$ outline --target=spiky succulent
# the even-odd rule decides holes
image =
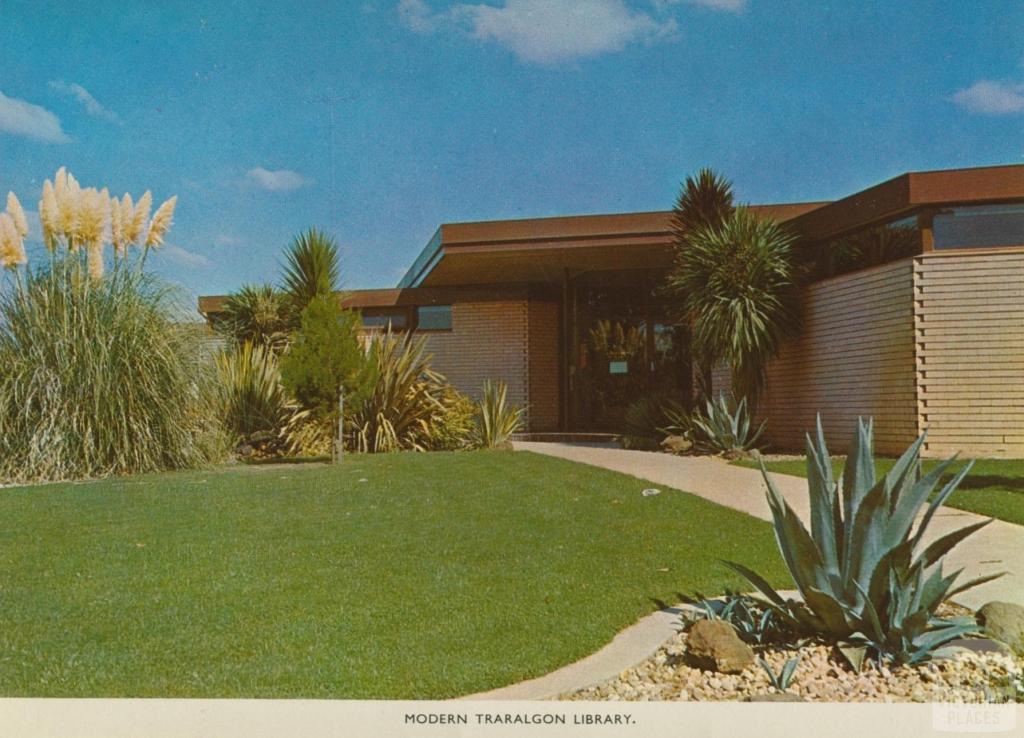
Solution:
[[[745,398],[740,400],[734,410],[723,392],[713,401],[707,401],[704,416],[694,415],[693,422],[703,436],[703,443],[714,451],[727,454],[742,454],[754,449],[765,427],[764,421],[754,430]]]
[[[946,619],[935,616],[941,602],[967,589],[1000,576],[991,574],[954,586],[961,571],[943,573],[943,558],[953,547],[992,520],[977,522],[925,543],[929,523],[971,468],[967,463],[932,497],[933,491],[955,461],[955,457],[941,463],[925,475],[920,474],[920,452],[926,436],[922,435],[907,449],[887,474],[876,480],[872,441],[872,422],[859,422],[842,475],[835,481],[819,417],[815,442],[807,436],[807,460],[811,528],[809,532],[762,467],[777,540],[784,560],[801,595],[802,602],[784,599],[760,576],[741,564],[726,562],[765,595],[775,611],[791,625],[833,639],[866,648],[875,659],[914,664],[931,658],[936,650],[963,635],[978,631],[973,619]],[[926,507],[916,527],[915,518]]]

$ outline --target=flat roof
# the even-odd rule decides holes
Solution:
[[[664,266],[671,262],[672,232],[670,210],[633,213],[585,215],[443,224],[438,230],[399,283],[399,287],[410,287],[509,282],[551,282],[559,280],[564,269]],[[748,205],[754,211],[784,222],[823,206],[824,202]]]
[[[672,263],[671,211],[642,212],[450,223],[442,224],[394,289],[351,291],[342,297],[348,306],[364,308],[452,302],[452,287],[472,291],[479,299],[532,285],[559,284],[568,270],[664,267]],[[899,217],[922,207],[1024,200],[1024,164],[1005,165],[906,173],[836,201],[748,205],[754,211],[784,222],[806,238],[817,242],[865,225]],[[199,311],[207,316],[221,311],[225,296],[199,297]]]

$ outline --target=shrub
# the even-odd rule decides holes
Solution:
[[[693,426],[689,413],[674,397],[659,394],[644,396],[627,406],[624,415],[624,435],[639,442],[646,439],[652,442],[654,447],[665,437],[671,435],[680,435],[690,438],[693,434]]]
[[[511,435],[522,428],[526,409],[513,406],[507,402],[507,385],[501,381],[494,382],[488,381],[484,385],[482,398],[478,404],[477,421],[474,436],[475,444],[482,448],[493,448],[505,446],[509,443]]]
[[[226,448],[210,400],[208,361],[201,332],[173,320],[179,309],[167,287],[120,259],[102,278],[89,278],[78,255],[55,254],[50,268],[27,272],[0,299],[0,476],[11,481],[56,480],[199,466],[219,458]]]
[[[428,450],[451,451],[462,450],[471,446],[477,411],[477,406],[473,401],[449,385],[444,385],[441,389],[438,397],[441,407],[427,429],[423,443]]]
[[[315,297],[302,312],[300,328],[293,336],[291,345],[280,359],[280,371],[282,384],[300,406],[318,420],[337,422],[339,391],[344,391],[344,402],[359,406],[373,381],[372,363],[368,361],[359,339],[359,317],[354,312],[342,309],[336,296],[328,294]]]
[[[811,528],[810,533],[763,470],[779,548],[804,601],[785,600],[761,577],[741,564],[729,563],[766,597],[774,611],[791,626],[843,642],[871,654],[875,659],[912,664],[930,659],[943,644],[979,628],[972,618],[943,619],[936,616],[936,609],[945,599],[995,577],[981,577],[953,587],[959,573],[943,574],[943,556],[962,540],[991,521],[968,525],[924,545],[923,538],[937,509],[947,500],[972,466],[968,463],[928,502],[937,484],[955,460],[946,461],[924,476],[919,476],[919,456],[925,434],[912,444],[883,478],[875,480],[871,422],[859,422],[840,481],[833,481],[832,468],[819,418],[815,443],[807,437],[807,462]],[[926,508],[915,529],[915,517]]]
[[[442,400],[445,386],[444,378],[432,370],[423,338],[415,339],[410,334],[396,335],[389,331],[373,336],[368,347],[368,355],[374,374],[375,380],[369,392],[354,410],[349,420],[358,450],[364,452],[388,452],[402,450],[427,451],[431,430],[445,410]]]
[[[745,399],[741,399],[734,409],[731,402],[727,400],[724,394],[720,393],[715,401],[707,401],[704,416],[695,415],[692,422],[700,436],[701,445],[714,452],[730,456],[743,456],[756,449],[756,445],[765,428],[765,421],[753,431],[752,422]]]

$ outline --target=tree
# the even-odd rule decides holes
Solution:
[[[301,314],[300,327],[293,336],[291,346],[279,361],[282,382],[288,392],[318,420],[336,421],[340,388],[344,390],[346,403],[357,404],[368,392],[373,383],[372,363],[368,362],[359,338],[359,316],[352,311],[343,309],[336,295],[327,294],[318,296],[311,300]]]
[[[324,232],[313,227],[295,237],[286,252],[285,261],[282,267],[282,287],[288,297],[292,318],[297,324],[303,311],[310,302],[317,297],[332,294],[339,289],[340,264],[336,242]]]
[[[777,353],[783,339],[800,328],[792,250],[795,237],[769,218],[761,218],[741,206],[719,226],[705,225],[689,233],[685,248],[680,249],[668,281],[670,288],[680,296],[687,314],[692,318],[692,341],[697,355],[725,361],[731,366],[733,390],[737,397],[746,397],[752,406],[764,385],[766,362]]]
[[[672,212],[670,224],[673,233],[677,264],[685,262],[691,234],[704,227],[718,228],[731,216],[734,210],[732,189],[730,181],[708,168],[703,168],[694,176],[689,176],[683,184]],[[716,356],[698,354],[696,358],[700,368],[700,385],[709,398],[712,390],[712,371]],[[692,334],[694,316],[688,314],[685,318]]]

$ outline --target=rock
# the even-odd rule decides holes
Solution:
[[[739,637],[732,625],[722,620],[699,620],[691,626],[687,638],[687,655],[698,667],[724,673],[740,673],[754,662],[754,653]]]
[[[797,695],[787,692],[781,693],[767,693],[748,696],[742,701],[747,702],[805,702],[805,699]]]
[[[945,644],[944,648],[961,649],[975,653],[1002,653],[1008,655],[1012,653],[1011,649],[1006,643],[988,638],[959,638],[951,641]]]
[[[254,452],[254,448],[248,444],[244,444],[237,448],[237,454],[242,457],[250,457]]]
[[[1024,607],[1012,603],[993,601],[982,606],[976,613],[976,619],[979,625],[983,626],[990,636],[1004,642],[1017,651],[1024,651]]]
[[[665,452],[676,454],[681,454],[690,451],[693,447],[693,443],[684,436],[674,435],[670,435],[663,440],[660,445]]]

